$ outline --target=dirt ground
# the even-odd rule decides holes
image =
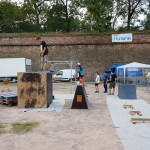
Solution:
[[[92,105],[90,109],[86,110],[70,109],[73,101],[67,99],[63,109],[60,113],[54,112],[22,112],[16,106],[10,107],[0,104],[0,122],[5,123],[9,131],[11,128],[10,124],[14,122],[22,122],[35,121],[40,123],[40,125],[29,132],[21,135],[16,134],[11,132],[0,135],[0,150],[123,150],[122,144],[118,136],[114,125],[111,118],[107,107],[107,103],[106,99],[108,94],[103,93],[103,88],[101,84],[100,89],[100,93],[95,93],[94,84],[89,84],[86,88],[87,92],[89,95],[89,101]],[[61,94],[69,94],[72,87],[72,94],[75,90],[75,85],[71,86],[67,84],[62,84],[58,83],[54,85],[54,95]],[[10,88],[14,92],[18,89],[15,85]],[[136,91],[140,94],[141,94],[141,91]]]

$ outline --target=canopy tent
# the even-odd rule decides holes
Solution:
[[[140,68],[145,69],[149,68],[150,70],[150,65],[146,64],[139,63],[135,62],[133,62],[119,67],[117,67],[117,73],[119,68],[123,69],[124,74],[123,72],[124,79],[124,83],[125,81],[126,73],[126,69],[129,68]]]

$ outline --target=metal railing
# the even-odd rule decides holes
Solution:
[[[128,84],[135,84],[137,88],[137,89],[144,90],[146,92],[150,92],[150,78],[138,77],[126,77],[125,81],[124,83],[124,78],[119,78],[119,82],[121,83]]]

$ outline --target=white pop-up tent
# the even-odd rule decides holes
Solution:
[[[124,83],[125,81],[126,73],[126,69],[129,68],[139,68],[146,69],[150,69],[150,65],[146,64],[139,63],[135,62],[133,62],[119,67],[117,67],[117,71],[118,73],[118,69],[121,68],[122,68],[124,73],[123,72],[124,79]]]

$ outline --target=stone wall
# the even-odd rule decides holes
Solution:
[[[150,64],[150,34],[133,34],[133,43],[111,43],[111,35],[95,35],[87,36],[83,35],[73,36],[53,36],[41,37],[46,41],[48,45],[49,53],[49,60],[72,60],[75,64],[79,62],[84,66],[85,73],[89,80],[93,79],[93,75],[94,75],[96,71],[102,72],[108,67],[113,64],[120,63],[124,64],[136,61],[137,62]],[[0,39],[0,58],[17,57],[24,57],[32,59],[33,69],[35,71],[37,70],[39,63],[39,47],[35,40],[35,37],[4,37]]]

